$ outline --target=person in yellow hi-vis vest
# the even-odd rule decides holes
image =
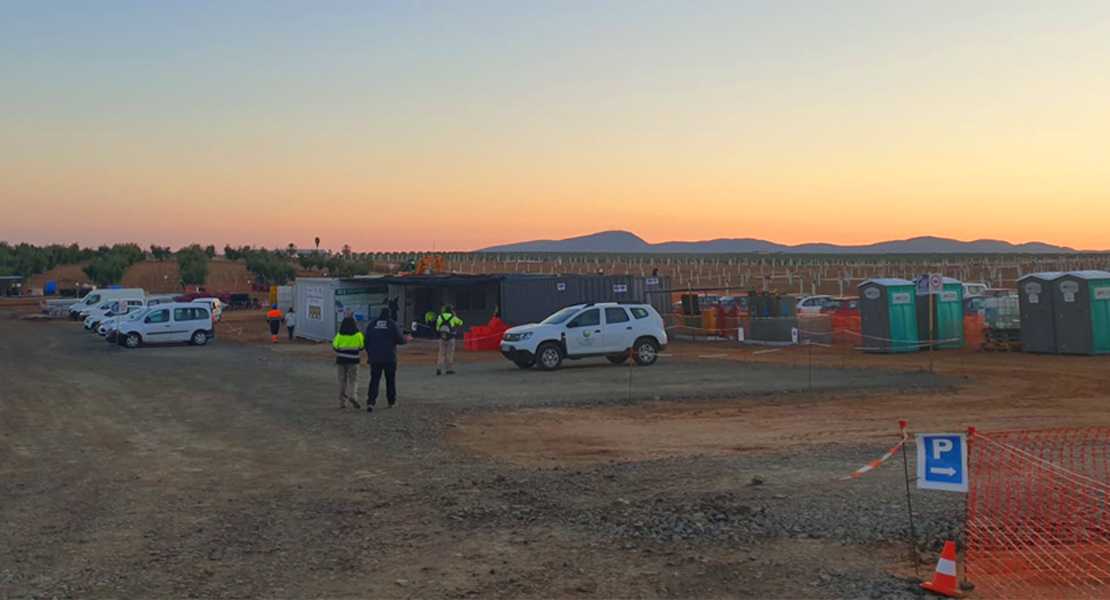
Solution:
[[[348,316],[341,322],[340,329],[333,340],[333,349],[336,355],[336,364],[338,379],[340,387],[339,396],[340,408],[345,408],[348,402],[357,410],[361,407],[357,399],[357,391],[361,354],[365,346],[365,337],[358,329],[356,321],[353,317]]]
[[[463,326],[463,322],[454,314],[453,307],[449,304],[444,307],[443,311],[436,320],[436,330],[439,336],[438,347],[438,355],[436,375],[442,375],[445,371],[448,376],[456,373],[454,369],[455,339],[458,330]]]

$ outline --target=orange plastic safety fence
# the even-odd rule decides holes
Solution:
[[[969,492],[967,497],[966,558],[966,577],[976,585],[982,598],[1110,598],[1110,429],[1094,428],[980,434],[974,431],[969,439]]]

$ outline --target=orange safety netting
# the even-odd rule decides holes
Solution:
[[[976,585],[982,598],[1110,598],[1110,429],[1094,428],[994,433],[987,435],[975,432],[969,437],[969,490],[967,498],[966,555],[966,577]]]

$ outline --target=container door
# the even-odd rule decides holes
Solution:
[[[606,352],[603,332],[601,322],[601,312],[599,308],[593,308],[580,313],[569,322],[566,327],[566,342],[568,354],[574,356],[589,354],[601,354]]]
[[[860,289],[860,301],[862,344],[865,348],[883,350],[889,347],[889,343],[879,339],[889,337],[889,324],[890,316],[888,302],[883,296],[883,291],[878,285],[869,285]]]
[[[1091,283],[1090,291],[1091,299],[1091,312],[1094,341],[1094,353],[1099,354],[1110,354],[1110,281],[1100,281]]]
[[[1064,354],[1086,355],[1094,352],[1091,343],[1091,324],[1090,313],[1091,305],[1089,299],[1082,297],[1080,281],[1069,277],[1064,277],[1054,287],[1054,304],[1057,315],[1056,326],[1056,340],[1059,353]]]

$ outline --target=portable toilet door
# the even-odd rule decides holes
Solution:
[[[932,342],[939,348],[950,349],[964,347],[963,306],[963,287],[962,282],[952,278],[945,277],[941,293],[934,298],[934,334]],[[927,299],[918,297],[919,302]]]
[[[1088,282],[1090,298],[1094,354],[1110,354],[1110,278],[1105,279],[1093,279]]]
[[[914,285],[909,281],[901,279],[877,279],[866,281],[859,286],[861,319],[862,341],[865,351],[878,352],[905,352],[918,350],[917,320]]]
[[[1054,303],[1053,283],[1064,274],[1060,272],[1031,273],[1018,280],[1018,285],[1021,329],[1020,336],[1023,352],[1052,354],[1057,352],[1056,339],[1056,318]]]
[[[1062,354],[1087,355],[1110,352],[1110,348],[1106,348],[1108,333],[1104,330],[1107,326],[1105,318],[1102,313],[1106,310],[1106,300],[1110,300],[1110,292],[1097,291],[1110,287],[1110,273],[1099,271],[1078,271],[1067,273],[1060,277],[1053,287],[1056,318],[1056,341],[1058,352]],[[1096,308],[1101,312],[1098,327],[1104,329],[1096,335],[1096,326],[1093,313]],[[1101,298],[1096,302],[1096,292]],[[1096,348],[1096,337],[1099,341]]]

